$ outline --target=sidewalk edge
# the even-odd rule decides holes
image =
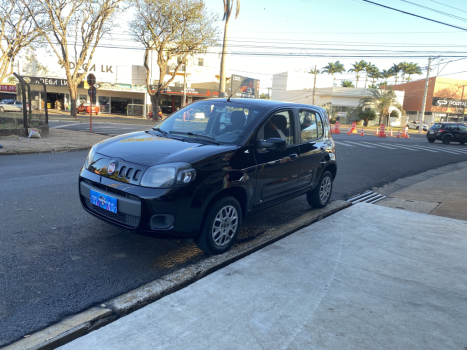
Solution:
[[[88,146],[84,147],[70,148],[61,149],[57,149],[38,151],[28,151],[8,152],[0,152],[0,156],[13,155],[33,154],[54,153],[74,152],[79,151],[89,150],[92,146]]]
[[[5,346],[1,350],[47,350],[54,349],[93,331],[149,304],[183,288],[214,272],[279,240],[305,227],[323,219],[339,211],[351,206],[351,203],[340,200],[336,200],[330,203],[327,207],[302,214],[301,216],[268,231],[259,237],[239,247],[235,247],[221,255],[212,256],[191,266],[179,270],[113,299],[99,307],[94,307],[35,333],[28,338],[24,338]],[[58,333],[52,337],[50,333]]]

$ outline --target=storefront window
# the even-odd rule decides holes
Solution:
[[[98,102],[101,114],[102,113],[110,113],[110,97],[106,96],[98,96]]]
[[[83,103],[86,103],[87,101],[87,95],[79,95],[79,99],[78,104],[79,105]]]

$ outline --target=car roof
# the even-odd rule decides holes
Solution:
[[[260,99],[238,98],[232,98],[228,101],[233,102],[248,104],[254,106],[263,107],[271,109],[282,107],[301,108],[299,107],[308,108],[312,107],[315,109],[317,109],[324,113],[327,113],[325,109],[321,107],[313,105],[305,104],[300,104],[288,102]],[[228,99],[224,98],[212,98],[207,100],[211,101],[222,102],[227,102]],[[205,99],[201,101],[206,101]]]

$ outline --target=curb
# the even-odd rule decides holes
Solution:
[[[88,146],[86,147],[71,148],[61,149],[57,149],[38,151],[28,151],[8,152],[0,152],[0,156],[5,155],[12,155],[33,154],[52,153],[56,153],[71,152],[88,150],[93,146]]]
[[[106,325],[167,295],[177,291],[216,271],[281,239],[309,225],[352,205],[346,201],[338,200],[330,203],[327,207],[311,211],[272,229],[255,239],[240,246],[234,246],[231,250],[221,255],[212,256],[191,266],[179,270],[113,299],[99,307],[95,307],[73,316],[47,328],[15,342],[2,348],[2,350],[47,350],[54,349]]]

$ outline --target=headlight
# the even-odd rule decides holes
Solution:
[[[140,184],[145,187],[161,188],[165,188],[179,186],[187,184],[191,182],[195,179],[196,173],[195,169],[191,168],[191,165],[187,163],[170,163],[149,168],[144,174]]]
[[[89,152],[85,162],[84,167],[86,169],[88,169],[89,165],[92,164],[95,153],[95,146],[96,145],[92,146]]]

